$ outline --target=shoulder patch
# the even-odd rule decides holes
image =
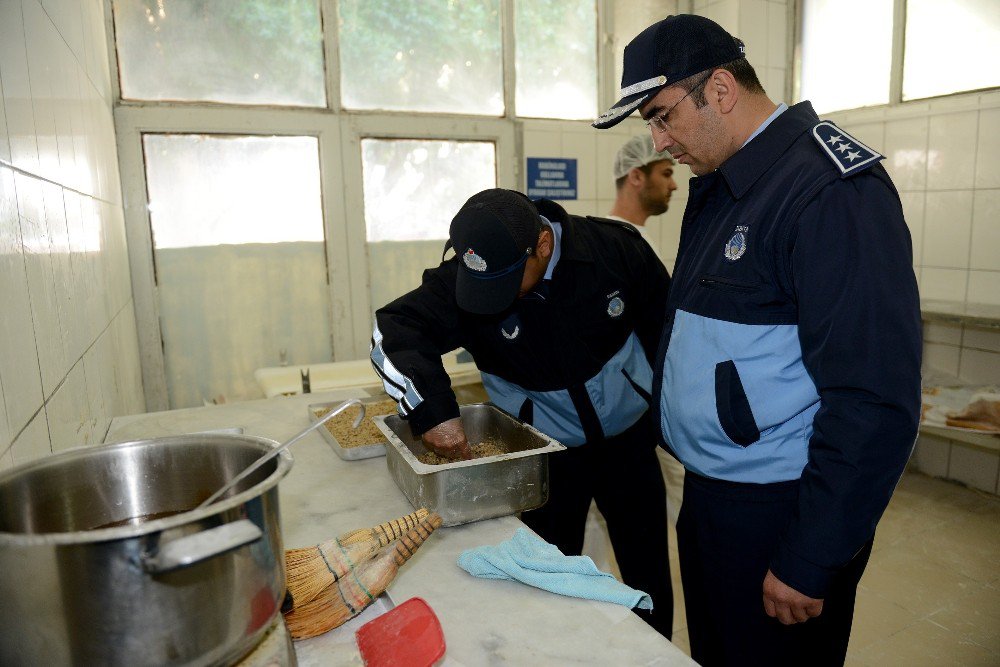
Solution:
[[[885,157],[859,141],[829,121],[822,121],[813,128],[812,133],[816,141],[826,154],[837,167],[841,174],[841,178],[845,178],[869,168]]]
[[[587,220],[594,222],[616,227],[622,229],[639,238],[643,238],[638,229],[633,225],[616,220],[607,219],[594,216],[586,216]]]

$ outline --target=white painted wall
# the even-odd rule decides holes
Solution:
[[[0,470],[68,447],[102,441],[112,416],[141,411],[143,404],[114,133],[102,0],[1,0],[0,9],[0,308]]]

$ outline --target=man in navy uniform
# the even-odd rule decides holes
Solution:
[[[669,277],[661,262],[631,224],[570,215],[551,200],[532,201],[514,190],[491,189],[472,196],[451,222],[448,245],[457,255],[426,271],[419,287],[377,311],[371,354],[373,365],[413,431],[432,450],[450,458],[469,458],[470,450],[441,355],[462,346],[473,355],[492,403],[569,447],[549,457],[549,498],[546,506],[523,513],[522,521],[567,556],[581,554],[587,513],[593,499],[604,517],[624,583],[652,596],[653,613],[636,612],[668,639],[671,635],[673,604],[668,560],[666,493],[656,454],[657,437],[650,417],[651,365],[663,321]]]
[[[692,657],[703,665],[843,664],[849,638],[857,584],[870,555],[875,529],[911,452],[919,420],[921,340],[918,291],[911,265],[911,244],[897,192],[880,162],[882,156],[833,124],[819,120],[808,101],[790,107],[770,101],[746,59],[743,44],[710,19],[680,14],[650,26],[625,47],[621,99],[593,124],[600,129],[613,126],[635,110],[647,120],[657,150],[665,150],[693,171],[661,343],[654,367],[654,414],[665,443],[686,467],[684,496],[678,523],[678,542]]]

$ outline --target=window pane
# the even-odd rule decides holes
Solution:
[[[594,0],[517,0],[515,4],[516,71],[517,75],[515,106],[517,115],[527,117],[591,120],[597,116],[597,14]]]
[[[888,103],[891,60],[893,0],[803,0],[801,98],[811,102],[819,113]]]
[[[903,99],[908,100],[992,87],[1000,85],[1000,71],[996,68],[1000,60],[1000,3],[996,0],[953,0],[945,6],[938,0],[908,0],[906,13],[905,46],[903,77]]]
[[[499,116],[504,114],[499,0],[424,0],[420,2],[401,0],[341,0],[339,25],[342,104],[347,108],[439,112]]]
[[[496,153],[494,143],[457,141],[363,139],[362,144],[365,218],[368,242],[446,239],[451,219],[468,198],[481,190],[496,187]]]
[[[326,105],[322,36],[318,0],[244,0],[238,3],[197,0],[113,0],[113,7],[121,84],[123,98],[141,100],[209,101],[227,103],[322,107]]]
[[[324,237],[320,190],[318,142],[314,137],[273,137],[145,134],[143,138],[151,223],[156,249],[292,241],[322,241]]]

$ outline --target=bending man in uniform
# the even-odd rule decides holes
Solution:
[[[493,188],[471,197],[451,222],[448,245],[457,255],[424,272],[421,286],[377,311],[371,354],[374,367],[412,429],[433,452],[452,458],[468,458],[470,451],[441,355],[462,346],[473,355],[492,403],[569,447],[549,458],[549,500],[544,507],[523,513],[522,521],[566,555],[578,555],[582,550],[586,517],[592,498],[604,516],[624,583],[651,594],[653,613],[636,612],[669,639],[672,625],[672,596],[668,563],[665,487],[655,453],[656,437],[648,411],[652,376],[650,363],[663,320],[669,275],[633,227],[609,220],[571,216],[553,201],[533,201],[514,191]]]
[[[625,49],[621,100],[593,124],[609,128],[637,109],[648,122],[657,150],[666,150],[693,172],[655,375],[654,402],[662,438],[687,469],[678,527],[678,543],[692,657],[702,665],[811,665],[844,663],[858,584],[870,554],[875,530],[913,447],[919,418],[921,334],[917,288],[911,265],[911,244],[898,195],[876,152],[830,123],[820,121],[808,101],[789,107],[771,102],[744,56],[744,45],[711,20],[691,15],[671,16],[640,33]]]

